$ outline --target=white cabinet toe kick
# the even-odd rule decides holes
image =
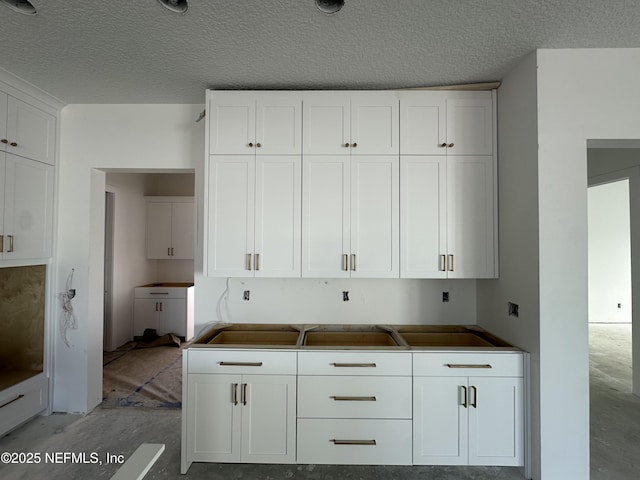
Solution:
[[[316,351],[249,348],[187,348],[183,357],[182,472],[186,473],[192,462],[387,465],[457,465],[524,466],[524,352],[516,350],[491,352],[443,351],[360,351],[328,350]]]

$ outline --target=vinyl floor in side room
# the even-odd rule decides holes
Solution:
[[[129,455],[142,443],[166,443],[166,450],[144,479],[257,479],[307,479],[311,480],[358,479],[499,480],[522,480],[521,470],[512,468],[454,467],[339,466],[331,465],[277,465],[193,464],[187,475],[180,475],[180,409],[150,409],[142,408],[98,408],[86,416],[57,414],[36,418],[0,440],[0,452],[75,452],[98,453],[103,465],[70,463],[54,464],[0,465],[0,476],[3,480],[72,479],[109,478],[118,470],[116,464],[104,464],[105,453]],[[590,325],[591,415],[591,480],[630,480],[640,478],[640,399],[631,395],[631,368],[630,325]]]

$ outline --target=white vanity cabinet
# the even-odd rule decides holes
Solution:
[[[136,287],[134,297],[134,336],[143,336],[145,329],[153,329],[160,335],[171,333],[183,337],[187,342],[194,336],[194,287],[185,285],[179,286],[167,286],[150,286]]]
[[[183,410],[182,473],[186,473],[192,462],[295,463],[296,421],[296,352],[236,350],[188,349],[183,356]]]
[[[519,466],[524,465],[523,378],[523,354],[516,352],[483,354],[426,352],[414,353],[413,418],[413,463],[431,465],[474,465]]]
[[[150,197],[145,197],[147,210],[147,259],[194,259],[195,212],[193,197]]]
[[[323,351],[319,352],[300,352],[298,368],[298,428],[297,455],[298,463],[327,464],[388,464],[411,465],[412,418],[411,390],[411,354],[406,352],[361,352]]]

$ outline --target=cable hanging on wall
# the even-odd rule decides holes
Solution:
[[[60,324],[61,335],[66,346],[70,348],[71,346],[67,336],[68,329],[77,329],[78,326],[76,317],[73,311],[73,306],[71,301],[75,296],[76,290],[72,288],[73,277],[75,269],[72,268],[65,285],[65,291],[59,294],[62,305],[62,316]]]

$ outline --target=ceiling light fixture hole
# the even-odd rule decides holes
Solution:
[[[35,7],[27,0],[0,0],[0,2],[16,12],[27,15],[36,15],[37,11]]]
[[[316,6],[320,11],[326,14],[332,14],[336,13],[341,10],[344,5],[345,1],[343,0],[315,0]]]
[[[176,13],[185,13],[188,9],[188,4],[187,0],[157,0],[160,4],[169,10]]]

